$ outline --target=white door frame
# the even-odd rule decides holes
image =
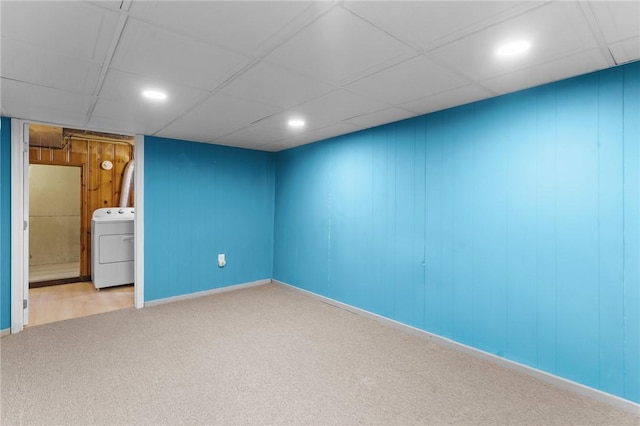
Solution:
[[[28,318],[28,312],[22,302],[28,300],[28,291],[25,296],[25,280],[28,287],[28,236],[27,229],[28,223],[25,217],[28,213],[28,188],[24,186],[26,179],[24,174],[29,172],[25,168],[25,144],[28,152],[28,123],[18,119],[11,119],[11,332],[16,333],[22,330]],[[27,130],[27,134],[25,135],[25,126]]]
[[[24,229],[25,221],[25,214],[28,210],[28,185],[28,181],[24,175],[29,169],[25,170],[24,151],[24,127],[32,122],[11,118],[11,271],[11,332],[16,333],[22,331],[26,323],[25,311],[22,302],[28,298],[28,274],[29,270],[28,259],[28,229]],[[135,167],[134,172],[135,192],[134,197],[135,219],[134,224],[135,230],[134,269],[135,273],[134,294],[134,306],[141,309],[144,305],[144,136],[136,134],[134,149]],[[28,157],[28,133],[27,136],[27,153]]]

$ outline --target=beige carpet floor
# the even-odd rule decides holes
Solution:
[[[38,326],[1,339],[1,424],[298,424],[439,425],[443,424],[638,425],[640,418],[483,360],[476,359],[364,317],[342,310],[283,286],[267,285],[137,310],[128,309]]]

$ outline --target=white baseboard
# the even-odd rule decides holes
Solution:
[[[11,330],[12,329],[8,328],[6,329],[0,330],[0,337],[3,337],[9,335]]]
[[[196,298],[225,292],[237,290],[245,288],[267,284],[273,281],[270,279],[264,279],[260,280],[254,281],[251,282],[233,285],[197,292],[149,301],[144,303],[145,307],[158,305]]]
[[[274,279],[273,283],[285,286],[319,299],[329,304],[356,314],[362,315],[416,336],[427,339],[441,345],[499,365],[528,375],[559,387],[610,405],[636,415],[640,415],[640,405],[628,400],[619,397],[543,371],[498,356],[457,342],[447,338],[413,327],[385,317],[335,300]]]

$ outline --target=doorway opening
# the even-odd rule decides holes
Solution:
[[[104,286],[95,286],[92,278],[95,260],[93,250],[92,219],[96,210],[113,207],[133,207],[134,197],[132,176],[125,176],[126,169],[131,168],[134,152],[134,138],[130,136],[87,131],[34,124],[29,124],[28,204],[29,308],[25,325],[31,326],[125,308],[134,307],[133,257],[130,261],[131,279]]]

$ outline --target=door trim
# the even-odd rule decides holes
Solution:
[[[26,121],[12,118],[11,123],[11,266],[11,332],[16,333],[22,330],[25,324],[23,301],[25,297],[25,281],[28,287],[28,240],[25,236],[26,232],[24,228],[25,207],[24,150],[24,127],[29,124]]]
[[[136,135],[135,138],[133,159],[135,159],[134,180],[134,207],[135,211],[134,224],[134,303],[135,308],[140,308],[144,307],[144,139],[144,135]]]

